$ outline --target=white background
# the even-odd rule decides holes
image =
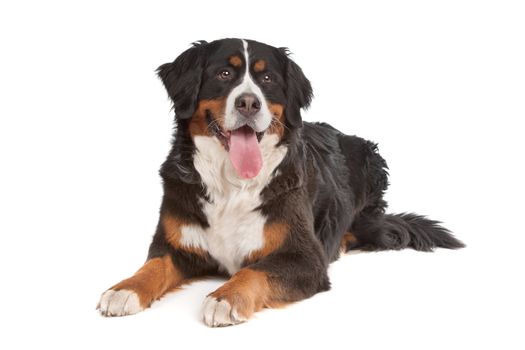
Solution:
[[[3,1],[0,6],[0,187],[1,349],[37,347],[54,348],[264,348],[342,347],[356,349],[469,349],[476,348],[523,349],[524,290],[523,285],[523,214],[525,83],[525,13],[519,1],[367,1],[357,2],[188,1],[112,2]],[[221,280],[201,281],[169,295],[140,315],[106,320],[94,311],[101,291],[133,273],[143,262],[156,224],[162,189],[157,171],[168,151],[173,117],[167,95],[153,71],[161,64],[172,60],[195,40],[211,40],[225,37],[251,38],[277,46],[288,46],[313,84],[316,97],[304,119],[328,121],[344,132],[376,140],[391,169],[391,185],[387,195],[391,212],[413,211],[441,220],[469,245],[461,251],[361,253],[347,256],[329,267],[333,290],[280,310],[264,310],[246,325],[212,330],[201,324],[199,312],[203,298],[221,284]]]

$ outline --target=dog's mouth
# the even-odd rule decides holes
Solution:
[[[228,153],[233,166],[239,177],[246,179],[254,178],[258,175],[262,167],[263,163],[262,155],[259,143],[265,132],[257,132],[247,125],[241,127],[234,130],[224,130],[217,122],[213,122],[212,115],[206,114],[209,129],[214,136],[216,136]]]

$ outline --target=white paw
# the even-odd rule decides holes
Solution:
[[[135,292],[128,290],[122,290],[116,291],[112,290],[108,290],[102,294],[99,304],[97,308],[103,316],[120,316],[131,315],[139,312],[143,310],[143,307],[141,307],[138,296]]]
[[[205,300],[203,306],[203,320],[205,324],[211,327],[219,327],[233,325],[241,323],[247,319],[239,315],[235,308],[232,307],[229,302],[224,299],[220,301],[213,297],[208,296]]]

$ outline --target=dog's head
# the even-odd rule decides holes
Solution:
[[[264,134],[275,134],[280,140],[289,132],[302,125],[300,109],[308,106],[312,97],[312,87],[299,66],[288,57],[288,51],[283,48],[277,48],[251,40],[231,39],[224,39],[207,43],[203,41],[196,43],[173,61],[159,67],[158,72],[174,105],[175,112],[179,127],[185,128],[192,138],[199,136],[216,137],[228,153],[238,175],[244,178],[250,178],[257,175],[262,166],[262,159],[259,144]]]

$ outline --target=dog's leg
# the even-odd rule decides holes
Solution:
[[[206,298],[203,307],[203,320],[206,325],[214,327],[237,324],[245,321],[258,311],[265,307],[274,307],[307,298],[318,292],[330,289],[326,271],[326,267],[321,258],[312,257],[309,259],[296,253],[279,253],[265,257],[258,262],[240,270],[226,283]]]
[[[122,316],[134,314],[148,307],[151,303],[179,284],[183,280],[183,276],[173,263],[171,256],[167,255],[150,259],[131,277],[120,282],[112,287],[102,294],[98,307],[102,315],[107,316]]]
[[[121,316],[134,314],[147,308],[154,301],[160,298],[167,292],[190,279],[212,274],[217,271],[217,264],[210,259],[209,254],[200,248],[185,244],[181,240],[184,225],[181,220],[166,211],[162,211],[157,229],[149,248],[148,259],[144,265],[131,277],[122,281],[104,292],[97,307],[103,316]]]

